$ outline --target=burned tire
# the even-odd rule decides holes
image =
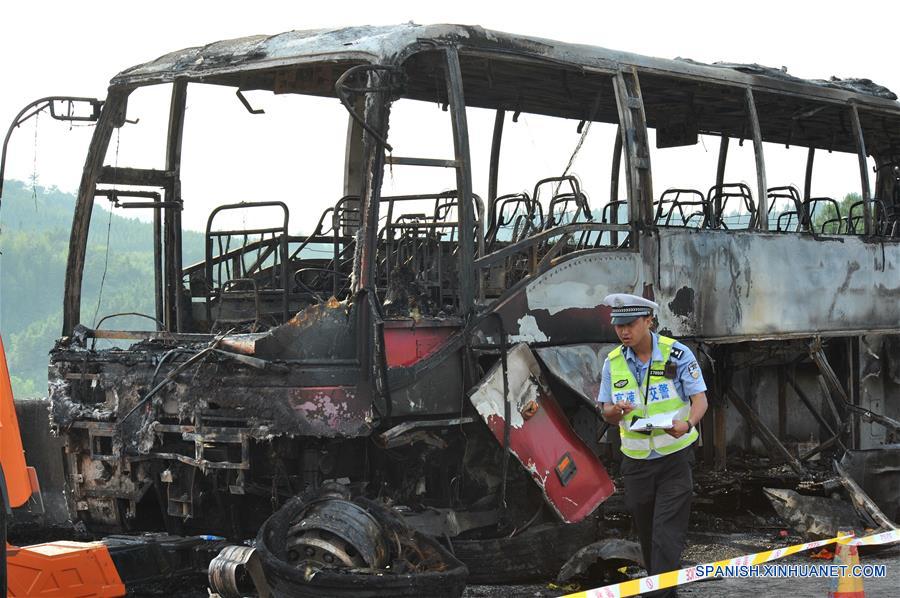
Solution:
[[[257,538],[257,550],[268,582],[275,598],[342,596],[357,598],[414,597],[425,596],[443,598],[458,598],[464,591],[468,572],[466,567],[436,541],[406,527],[402,520],[386,508],[364,499],[357,499],[357,504],[367,510],[382,526],[395,545],[410,546],[421,561],[430,563],[428,570],[406,573],[395,573],[396,566],[378,570],[376,574],[356,572],[352,569],[326,568],[315,570],[299,567],[290,562],[287,530],[308,507],[309,502],[295,497],[263,523]]]
[[[499,584],[551,580],[555,579],[562,565],[582,547],[596,541],[596,522],[592,517],[576,524],[546,523],[535,526],[511,538],[499,538],[476,540],[453,540],[454,555],[469,568],[468,583]]]

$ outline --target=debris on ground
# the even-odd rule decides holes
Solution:
[[[804,496],[792,490],[776,488],[765,488],[764,492],[771,502],[774,509],[783,520],[808,540],[815,540],[836,537],[838,530],[862,528],[861,523],[852,505],[844,500],[815,496]]]
[[[617,538],[610,538],[585,546],[569,559],[560,570],[556,580],[558,584],[564,584],[575,578],[582,578],[594,585],[598,583],[611,583],[628,579],[619,569],[631,566],[644,566],[640,545],[636,542]]]
[[[378,502],[361,497],[351,499],[348,491],[332,486],[322,491],[308,493],[290,500],[264,523],[257,538],[257,548],[273,597],[330,596],[376,597],[383,596],[427,596],[456,598],[462,595],[468,572],[461,562],[435,540],[408,527],[399,514]]]

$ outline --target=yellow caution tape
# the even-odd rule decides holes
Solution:
[[[849,545],[874,545],[900,542],[900,530],[892,530],[862,538],[856,538],[852,535],[844,535],[829,539],[806,543],[710,563],[631,580],[620,583],[566,595],[564,598],[624,598],[651,591],[668,588],[711,578],[697,573],[698,569],[707,567],[752,566],[758,565],[811,549],[828,545],[836,542]]]

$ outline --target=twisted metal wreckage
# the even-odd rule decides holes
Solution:
[[[711,386],[712,408],[703,425],[703,471],[722,472],[728,445],[747,448],[756,435],[774,463],[784,462],[801,479],[816,455],[844,451],[858,460],[898,440],[900,408],[900,106],[891,93],[867,80],[809,81],[767,67],[659,59],[466,27],[408,25],[283,33],[224,41],[168,54],[115,76],[105,101],[91,104],[96,125],[78,194],[66,277],[63,333],[50,358],[52,417],[64,441],[70,511],[92,531],[202,531],[247,538],[289,498],[339,479],[351,495],[388,498],[415,527],[447,541],[475,579],[500,581],[555,574],[566,557],[597,538],[596,509],[614,491],[596,442],[605,429],[594,412],[600,365],[617,340],[600,299],[610,292],[634,292],[657,301],[664,330],[694,347]],[[289,235],[289,217],[302,205],[268,202],[221,205],[209,213],[203,262],[182,264],[181,149],[189,90],[198,83],[232,88],[247,109],[255,112],[243,93],[255,90],[336,98],[349,112],[342,197],[323,213],[311,236]],[[90,329],[81,323],[82,278],[92,206],[99,196],[119,207],[153,211],[156,329],[145,331]],[[499,189],[501,144],[509,113],[521,113],[616,125],[609,201],[594,212],[576,176],[546,174],[529,193]],[[172,86],[163,170],[106,164],[112,132],[125,125],[128,96],[142,86]],[[278,541],[287,560],[369,567],[370,519],[344,501],[344,527],[292,525]],[[436,103],[449,112],[454,154],[444,159],[393,155],[388,129],[392,103],[400,98]],[[720,136],[718,168],[710,189],[652,189],[650,130],[658,148],[695,145],[700,134]],[[835,199],[811,196],[815,156],[840,151],[858,159],[860,199],[844,214]],[[405,196],[382,196],[384,169],[401,166],[454,170],[456,189]],[[474,195],[466,107],[495,110],[487,197]],[[763,142],[807,149],[803,186],[767,180]],[[729,147],[753,141],[756,186],[725,180]],[[278,222],[242,228],[216,226],[225,212],[278,209]],[[863,485],[896,484],[896,473],[881,467]],[[134,341],[127,349],[96,349],[97,340]],[[880,507],[895,521],[900,513],[896,498]],[[806,438],[818,438],[800,455],[790,448]],[[326,259],[305,251],[312,246],[329,248]],[[875,185],[869,183],[869,156],[875,163]]]

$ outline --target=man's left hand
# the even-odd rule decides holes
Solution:
[[[668,434],[678,439],[689,431],[690,427],[686,421],[681,420],[677,420],[673,422],[673,428],[666,430]]]

